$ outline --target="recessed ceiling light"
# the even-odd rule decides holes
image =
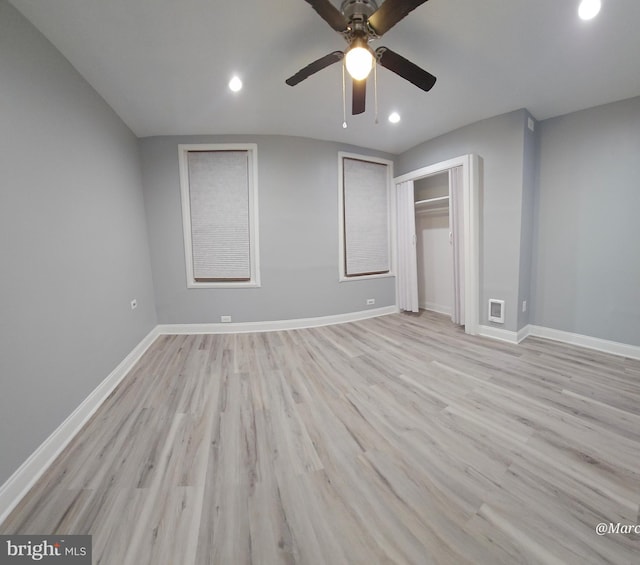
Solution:
[[[242,82],[238,76],[233,76],[228,85],[230,89],[234,92],[237,92],[241,90],[243,86]]]
[[[399,114],[397,112],[393,112],[389,115],[388,120],[392,123],[398,123],[400,120],[401,119]]]
[[[582,0],[579,6],[578,11],[579,17],[584,20],[589,20],[593,18],[600,12],[601,6],[601,0]]]

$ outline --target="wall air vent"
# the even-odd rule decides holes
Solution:
[[[490,299],[489,298],[488,320],[492,322],[500,323],[504,323],[504,300]]]

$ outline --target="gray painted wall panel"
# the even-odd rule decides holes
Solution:
[[[1,276],[0,281],[0,475],[0,485],[108,375],[155,325],[155,312],[146,234],[137,141],[130,131],[74,69],[11,5],[0,0],[0,241]],[[137,299],[139,307],[132,313],[128,302]]]
[[[280,136],[238,136],[161,137],[140,140],[144,188],[158,316],[160,323],[218,323],[221,315],[231,315],[234,322],[268,321],[325,316],[367,310],[366,298],[376,298],[375,308],[395,305],[395,278],[342,282],[338,282],[338,150],[389,158],[385,154],[324,141]],[[178,163],[178,143],[229,143],[233,142],[256,142],[258,147],[258,161],[261,288],[247,289],[187,289],[186,281]]]
[[[532,292],[531,288],[533,253],[534,208],[537,164],[536,141],[537,129],[532,132],[525,123],[524,132],[522,200],[520,248],[519,300],[517,305],[518,313],[518,330],[522,329],[529,323],[531,308]],[[522,308],[523,301],[527,301],[527,310],[523,313]],[[530,116],[526,114],[525,121]]]
[[[640,97],[540,122],[540,154],[535,237],[536,241],[533,324],[640,346],[640,221]]]

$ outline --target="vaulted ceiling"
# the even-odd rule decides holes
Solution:
[[[371,46],[386,45],[437,76],[436,86],[427,94],[383,68],[378,71],[379,124],[375,124],[373,83],[370,78],[366,113],[356,116],[347,115],[348,128],[342,129],[342,65],[333,65],[292,88],[283,81],[314,59],[347,46],[342,37],[330,28],[304,0],[10,0],[14,5],[55,45],[139,137],[176,134],[286,134],[338,141],[399,153],[427,139],[481,119],[526,106],[538,120],[640,94],[640,0],[604,0],[600,16],[586,23],[577,17],[578,0],[428,0]],[[226,86],[234,73],[243,79],[244,89],[235,95]],[[386,118],[394,110],[401,114],[401,122],[391,125]]]

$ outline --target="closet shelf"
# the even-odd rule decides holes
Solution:
[[[415,206],[421,206],[439,202],[449,201],[449,196],[441,196],[443,197],[428,198],[430,199],[420,200],[415,202]]]

